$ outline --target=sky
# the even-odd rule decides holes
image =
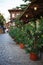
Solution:
[[[0,0],[0,14],[1,12],[4,16],[6,20],[8,20],[10,16],[9,12],[8,11],[8,10],[16,7],[17,6],[21,6],[19,5],[25,3],[21,0]]]

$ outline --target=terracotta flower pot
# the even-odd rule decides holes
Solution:
[[[24,49],[25,45],[21,43],[20,44],[20,48],[23,49]]]
[[[37,54],[36,54],[32,52],[31,54],[30,52],[30,59],[34,61],[36,61],[38,58]]]

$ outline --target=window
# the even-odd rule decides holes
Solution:
[[[12,14],[12,18],[16,17],[14,16],[16,15]]]

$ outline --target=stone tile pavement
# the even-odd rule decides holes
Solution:
[[[10,37],[8,33],[4,34],[0,34],[0,65],[43,65],[43,56],[41,60],[35,61],[31,61],[29,58],[29,54],[26,54],[25,50],[21,49],[20,48],[17,44],[16,46],[16,41],[15,43],[11,37]]]

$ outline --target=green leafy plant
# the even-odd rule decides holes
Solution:
[[[42,41],[43,37],[43,18],[39,19],[35,20],[37,21],[32,21],[25,25],[26,28],[25,28],[27,31],[28,36],[29,34],[29,39],[26,41],[28,41],[27,48],[26,49],[31,52],[33,52],[37,54],[38,54],[39,50],[43,45],[43,39]]]
[[[38,54],[39,50],[43,45],[43,18],[35,20],[30,20],[30,22],[26,24],[24,24],[24,23],[20,21],[16,21],[16,25],[15,28],[11,28],[11,33],[10,34],[17,40],[15,41],[21,43],[25,44],[26,51],[33,52],[37,54]],[[18,27],[18,25],[19,25],[19,26]]]

